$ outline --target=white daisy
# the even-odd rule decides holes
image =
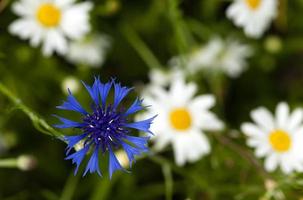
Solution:
[[[185,57],[186,59],[186,67],[190,73],[194,74],[201,70],[216,71],[222,72],[229,76],[233,78],[237,77],[245,70],[247,66],[246,59],[252,55],[252,49],[248,46],[241,43],[235,40],[229,39],[225,41],[218,37],[216,37],[209,41],[204,48],[202,47],[196,50],[192,53]],[[172,61],[174,65],[180,65],[180,61],[179,64],[176,61]]]
[[[157,69],[152,69],[149,73],[149,78],[151,83],[150,84],[151,86],[155,85],[164,86],[168,86],[171,82],[173,80],[177,79],[185,74],[182,73],[184,73],[181,69],[174,67],[169,70]]]
[[[284,173],[289,173],[293,171],[303,171],[303,109],[295,109],[291,114],[288,105],[285,103],[280,103],[276,109],[275,117],[265,108],[261,107],[251,112],[251,116],[255,124],[251,123],[244,123],[241,128],[245,135],[248,137],[247,142],[248,146],[255,148],[255,155],[258,157],[265,157],[265,169],[269,171],[274,171],[279,165]]]
[[[276,16],[278,11],[278,0],[234,0],[234,1],[227,10],[226,14],[229,19],[233,20],[236,26],[243,27],[246,35],[252,37],[257,38],[261,37]]]
[[[44,55],[48,56],[55,52],[62,54],[68,53],[68,39],[79,39],[85,35],[86,33],[90,31],[89,16],[89,12],[92,7],[92,3],[88,2],[75,4],[73,0],[21,0],[13,4],[13,10],[20,18],[15,21],[10,25],[9,30],[12,34],[18,35],[21,39],[29,39],[31,45],[35,47],[42,43],[42,50]]]
[[[82,40],[71,42],[69,50],[67,55],[66,55],[68,60],[73,63],[87,65],[93,67],[100,67],[103,63],[105,60],[106,53],[110,45],[110,40],[108,36],[104,35],[91,35],[82,39]]]
[[[157,151],[162,149],[171,143],[173,147],[176,163],[179,165],[184,165],[187,161],[192,162],[199,160],[204,155],[210,152],[210,145],[203,131],[215,131],[223,128],[223,124],[209,109],[215,105],[215,99],[213,95],[202,95],[195,97],[197,85],[193,83],[185,83],[185,79],[180,77],[177,79],[172,80],[169,90],[167,90],[163,87],[156,85],[151,89],[149,94],[145,93],[144,98],[146,105],[152,105],[146,115],[154,114],[158,114],[158,116],[155,120],[151,129],[155,135],[154,139],[155,143],[155,148]]]

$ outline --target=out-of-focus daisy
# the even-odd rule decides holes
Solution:
[[[152,86],[155,85],[164,86],[168,86],[172,81],[173,80],[178,79],[178,77],[180,77],[184,75],[184,73],[181,69],[176,67],[173,67],[167,70],[161,69],[152,69],[149,73],[150,84],[148,84]]]
[[[22,39],[29,39],[32,46],[36,47],[42,43],[42,50],[44,55],[48,56],[55,52],[62,54],[67,53],[68,47],[68,39],[81,39],[86,33],[90,31],[89,16],[89,12],[92,7],[92,3],[88,2],[79,3],[75,4],[74,0],[21,0],[13,4],[13,10],[20,18],[15,21],[10,25],[9,30],[12,34],[18,35]]]
[[[75,64],[80,64],[87,65],[93,67],[100,67],[103,63],[105,61],[105,57],[108,49],[110,45],[110,40],[108,36],[104,35],[90,35],[80,40],[71,42],[69,50],[67,55],[67,59],[71,62]]]
[[[101,173],[99,167],[99,154],[109,154],[109,172],[110,178],[116,170],[124,170],[114,153],[115,150],[121,148],[125,151],[128,157],[130,166],[135,160],[135,156],[136,156],[148,151],[147,143],[150,137],[139,137],[131,135],[131,129],[139,130],[144,132],[151,133],[149,129],[154,117],[135,122],[131,122],[129,118],[133,114],[145,108],[142,105],[142,100],[137,99],[127,108],[120,105],[123,100],[131,90],[131,88],[123,87],[120,84],[113,81],[103,84],[97,77],[94,83],[91,87],[83,83],[93,101],[91,107],[91,111],[85,110],[70,92],[66,101],[62,105],[57,107],[58,109],[74,111],[81,115],[81,121],[79,122],[73,121],[62,117],[56,116],[63,123],[55,126],[58,128],[76,128],[80,130],[81,134],[70,136],[65,136],[64,139],[67,143],[67,155],[66,160],[71,160],[76,165],[75,174],[77,173],[80,165],[88,152],[92,152],[84,173],[84,175],[88,172],[92,173],[97,172],[101,177]],[[109,93],[112,87],[114,88],[114,98],[112,104],[107,101]],[[72,149],[77,149],[78,151],[70,153]]]
[[[265,108],[261,107],[251,112],[251,116],[254,122],[255,123],[244,123],[241,128],[244,134],[247,135],[247,144],[251,147],[255,148],[255,155],[258,157],[265,157],[265,169],[269,171],[274,171],[279,165],[284,173],[289,173],[293,171],[302,171],[303,169],[303,113],[302,109],[295,109],[291,114],[288,105],[285,103],[279,103],[276,109],[275,117]]]
[[[171,143],[173,147],[176,163],[179,165],[184,165],[187,161],[192,162],[199,160],[203,155],[210,152],[210,145],[207,138],[204,133],[204,131],[215,131],[223,128],[223,124],[209,109],[215,105],[215,97],[211,95],[207,95],[193,96],[196,94],[197,86],[193,83],[186,83],[183,77],[179,77],[179,78],[172,80],[169,90],[158,85],[154,85],[148,94],[143,95],[145,102],[149,104],[152,103],[152,107],[149,111],[138,118],[140,118],[146,114],[148,115],[157,113],[158,117],[154,120],[154,124],[152,130],[155,135],[154,139],[155,141],[155,148],[157,151],[162,149]]]
[[[235,25],[239,27],[243,27],[244,31],[246,35],[251,37],[258,38],[262,36],[269,26],[274,18],[276,17],[278,10],[278,0],[235,0],[226,11],[227,17],[231,19],[235,24]]]
[[[213,71],[222,72],[233,78],[237,77],[245,70],[247,66],[246,59],[252,55],[252,50],[250,47],[232,39],[224,40],[218,37],[216,37],[209,41],[205,46],[195,50],[195,51],[185,57],[186,61],[185,63],[186,67],[191,74],[196,73],[201,70]],[[171,61],[172,65],[180,65],[179,58],[174,58],[172,62]]]
[[[173,80],[175,80],[181,78],[185,75],[185,72],[178,67],[171,67],[168,69],[158,69],[158,68],[150,70],[148,76],[149,76],[149,80],[150,82],[144,86],[144,88],[142,91],[141,95],[148,94],[149,94],[153,87],[156,86],[167,88]]]

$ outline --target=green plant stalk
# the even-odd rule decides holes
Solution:
[[[90,196],[90,200],[104,200],[108,199],[108,195],[110,194],[112,187],[119,178],[121,174],[115,174],[117,175],[113,176],[112,180],[109,180],[105,178],[99,179],[98,178],[98,182],[95,186],[95,188],[93,192],[91,198]]]
[[[199,21],[195,19],[191,18],[192,19],[188,19],[186,22],[191,32],[199,37],[201,40],[206,41],[213,37],[213,32],[210,28]]]
[[[7,7],[9,4],[11,0],[3,0],[1,1],[0,2],[0,13],[4,11]]]
[[[79,180],[79,175],[74,176],[74,175],[73,171],[68,178],[64,187],[62,193],[60,200],[72,200]]]
[[[215,139],[220,143],[225,146],[229,148],[233,151],[237,153],[239,155],[245,160],[246,160],[252,164],[252,166],[254,166],[256,170],[259,174],[264,180],[267,179],[271,178],[270,174],[267,173],[260,164],[258,160],[248,151],[247,151],[243,148],[237,144],[233,142],[227,137],[226,137],[222,134],[218,135],[220,134],[214,133],[216,134],[213,134]]]
[[[166,164],[171,168],[171,170],[180,175],[190,180],[203,190],[206,191],[211,192],[211,188],[209,187],[208,183],[199,178],[200,176],[196,174],[186,170],[185,168],[182,168],[175,165],[161,156],[153,155],[154,156],[149,156],[148,158],[155,163],[161,165],[162,167],[165,163]]]
[[[169,17],[171,21],[173,28],[175,32],[175,35],[177,46],[181,54],[184,53],[187,46],[186,44],[185,35],[182,29],[182,23],[181,19],[180,12],[178,9],[179,0],[168,0],[168,11]]]
[[[4,96],[8,98],[16,107],[22,111],[29,117],[33,124],[36,129],[42,133],[52,136],[57,137],[62,137],[63,135],[50,126],[44,119],[39,116],[32,110],[28,107],[15,95],[7,88],[4,84],[0,83],[0,93]]]
[[[17,168],[17,159],[15,158],[8,158],[6,159],[1,159],[0,162],[0,168]]]
[[[42,189],[41,194],[44,198],[46,200],[58,200],[59,198],[55,193],[49,190],[43,190]]]
[[[194,43],[194,40],[192,36],[189,31],[185,31],[187,30],[186,23],[182,20],[182,15],[178,7],[180,2],[178,1],[180,0],[169,0],[167,1],[168,5],[168,15],[170,22],[171,20],[172,27],[174,31],[174,36],[180,59],[182,68],[183,67],[187,67],[185,65],[185,54],[188,52],[189,48],[189,43]]]
[[[122,28],[122,32],[130,44],[136,51],[140,56],[142,59],[150,69],[158,68],[162,68],[162,66],[158,59],[156,57],[152,52],[133,29],[128,26],[124,25]]]
[[[172,200],[173,194],[173,179],[170,166],[167,163],[162,165],[162,170],[165,182],[165,188],[166,200]]]

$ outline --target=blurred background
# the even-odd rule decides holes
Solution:
[[[9,25],[19,17],[11,9],[16,0],[0,0],[0,82],[15,96],[21,99],[22,103],[51,125],[58,123],[52,115],[59,112],[54,108],[66,98],[68,86],[80,101],[89,104],[87,93],[81,84],[80,79],[92,84],[94,75],[99,75],[104,82],[114,76],[125,85],[135,86],[136,92],[132,95],[138,95],[150,81],[150,71],[154,69],[171,70],[171,59],[176,56],[189,54],[216,37],[225,39],[232,38],[250,46],[253,53],[246,60],[247,66],[245,71],[235,78],[220,73],[215,75],[202,72],[188,77],[199,86],[198,93],[213,93],[217,99],[217,104],[214,110],[225,123],[227,128],[220,136],[208,135],[212,148],[212,152],[197,162],[180,167],[175,165],[171,148],[169,147],[157,157],[140,159],[133,167],[130,173],[117,172],[111,181],[108,177],[101,178],[94,174],[83,177],[79,174],[73,177],[73,166],[70,161],[65,161],[65,144],[54,137],[41,133],[39,124],[32,123],[28,112],[22,112],[14,102],[1,92],[0,97],[0,157],[6,164],[0,170],[0,200],[47,199],[75,200],[128,199],[138,200],[171,199],[205,200],[216,199],[222,200],[235,199],[255,200],[260,199],[286,199],[290,200],[303,198],[302,184],[303,180],[300,175],[285,177],[278,172],[267,176],[263,169],[262,161],[254,159],[252,150],[245,145],[245,138],[238,130],[242,122],[250,120],[249,113],[253,108],[262,105],[273,111],[278,101],[286,101],[293,106],[302,106],[303,94],[301,85],[303,84],[303,22],[302,14],[303,0],[279,0],[279,8],[275,17],[262,37],[256,38],[247,37],[241,28],[235,26],[233,22],[226,17],[226,10],[233,1],[225,0],[112,0],[91,1],[93,6],[89,14],[92,34],[102,35],[98,54],[101,58],[92,64],[88,61],[78,62],[56,53],[46,57],[42,52],[40,46],[32,47],[27,40],[23,40],[9,32]],[[25,154],[25,170],[20,163]],[[166,165],[171,169],[170,173],[166,173]]]

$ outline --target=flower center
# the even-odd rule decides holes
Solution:
[[[100,145],[103,151],[105,151],[107,147],[112,145],[115,146],[119,140],[125,136],[128,132],[128,130],[120,127],[125,123],[126,119],[118,112],[110,107],[104,109],[98,106],[94,108],[94,112],[84,117],[83,121],[85,125],[82,131],[89,134],[88,138],[90,138],[86,142],[90,141],[95,143],[96,145]]]
[[[258,8],[259,7],[262,0],[245,0],[247,5],[252,9],[254,10]]]
[[[183,131],[188,129],[191,125],[192,121],[191,116],[187,109],[185,108],[175,108],[177,109],[173,109],[170,113],[170,122],[173,127],[174,128],[178,130],[179,130]]]
[[[54,5],[50,3],[44,3],[39,7],[37,11],[36,16],[38,20],[43,26],[48,27],[54,27],[58,25],[61,19],[61,12],[59,8],[58,8]]]
[[[272,132],[271,132],[269,136],[269,140],[272,147],[275,151],[279,152],[283,152],[288,151],[291,146],[291,138],[290,138],[288,133],[282,130],[276,130]]]

